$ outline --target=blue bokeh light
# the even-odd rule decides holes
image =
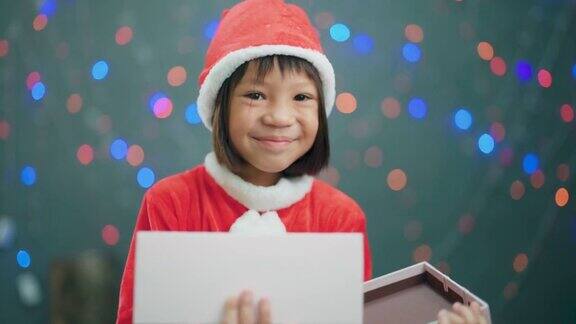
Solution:
[[[471,114],[467,109],[461,108],[455,113],[454,118],[454,122],[457,127],[462,130],[468,130],[471,126],[473,119]]]
[[[403,46],[402,51],[403,57],[409,62],[410,62],[414,63],[419,61],[421,57],[421,51],[418,45],[417,45],[413,43],[407,43]]]
[[[150,110],[153,111],[156,101],[162,98],[166,98],[167,96],[166,94],[160,91],[156,91],[158,92],[155,92],[151,95],[150,95],[148,103],[149,105]]]
[[[478,146],[481,152],[487,154],[491,153],[494,149],[495,145],[495,141],[491,135],[485,133],[480,136],[478,140]]]
[[[206,25],[204,29],[204,36],[209,40],[210,40],[215,36],[217,29],[219,25],[219,20],[216,19],[211,21],[207,24]]]
[[[139,185],[143,188],[149,188],[154,183],[155,179],[155,175],[152,169],[151,169],[147,167],[143,167],[138,171],[137,176],[137,181]]]
[[[533,74],[533,69],[529,62],[525,60],[521,60],[517,62],[516,67],[516,74],[519,80],[524,81],[528,81],[532,78]]]
[[[524,156],[523,162],[523,166],[524,172],[525,172],[530,175],[537,171],[539,167],[539,159],[536,154],[530,153],[529,153]]]
[[[409,101],[408,106],[408,110],[411,116],[417,119],[423,119],[427,114],[427,106],[424,100],[420,98],[413,98]]]
[[[26,250],[19,250],[16,257],[18,265],[23,268],[27,268],[30,266],[31,262],[31,258],[29,254]]]
[[[57,7],[57,4],[55,0],[44,0],[40,6],[40,8],[39,12],[49,17],[54,15],[56,11]]]
[[[196,103],[191,103],[187,108],[185,112],[185,117],[187,122],[194,125],[200,123],[201,119],[198,113]]]
[[[27,186],[32,186],[36,181],[36,173],[35,169],[31,166],[25,166],[22,170],[21,172],[20,179],[23,184]]]
[[[92,75],[95,80],[100,80],[105,79],[107,75],[109,70],[108,64],[106,61],[102,60],[95,63],[92,68]]]
[[[128,144],[122,139],[118,138],[119,139],[114,140],[110,146],[110,153],[113,158],[117,160],[121,160],[125,158],[127,153],[128,148]]]
[[[339,23],[335,24],[330,27],[330,34],[331,38],[338,42],[343,42],[349,39],[350,35],[350,31],[348,27],[346,25]]]
[[[574,66],[572,68],[572,75],[575,80],[576,78],[576,64],[574,64]]]
[[[360,35],[356,35],[353,39],[353,44],[356,50],[361,54],[366,54],[370,53],[373,49],[374,45],[373,39],[369,35],[363,34],[358,34]]]
[[[36,82],[32,88],[31,93],[33,99],[37,101],[42,99],[44,97],[46,90],[46,89],[45,85],[41,82]]]

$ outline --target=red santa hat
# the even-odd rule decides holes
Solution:
[[[335,99],[335,78],[332,65],[324,54],[317,31],[310,22],[304,10],[293,4],[288,4],[281,0],[246,0],[222,12],[220,23],[206,53],[204,67],[198,79],[200,89],[197,101],[198,112],[205,126],[212,131],[211,120],[217,94],[222,84],[240,65],[255,58],[273,55],[288,55],[297,57],[307,60],[318,70],[322,83],[325,104],[326,114],[330,115]]]

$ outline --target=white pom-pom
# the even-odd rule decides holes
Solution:
[[[273,235],[280,235],[286,233],[286,228],[275,211],[269,211],[261,215],[256,210],[249,210],[237,219],[230,229],[229,233],[244,234]]]

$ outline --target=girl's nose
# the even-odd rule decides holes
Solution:
[[[268,126],[275,127],[289,127],[294,123],[295,119],[289,106],[279,104],[269,108],[262,118],[264,124]]]

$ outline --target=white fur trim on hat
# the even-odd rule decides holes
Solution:
[[[298,57],[306,60],[313,64],[318,71],[322,82],[326,114],[328,116],[332,109],[335,98],[335,79],[333,67],[325,55],[315,50],[289,45],[262,45],[258,46],[252,46],[231,52],[219,60],[210,70],[200,88],[197,103],[198,112],[205,126],[212,132],[211,118],[214,108],[215,100],[219,90],[224,81],[242,64],[255,58],[278,54],[279,55],[288,55]]]
[[[226,193],[249,209],[262,212],[276,210],[288,207],[302,199],[311,190],[313,177],[306,175],[293,178],[281,178],[277,184],[268,187],[255,185],[246,181],[218,163],[214,152],[210,152],[205,159],[205,167],[210,176],[224,189]]]
[[[249,210],[236,220],[230,228],[229,232],[237,234],[273,235],[280,235],[286,233],[286,228],[275,211],[267,212],[261,215],[256,210]]]

